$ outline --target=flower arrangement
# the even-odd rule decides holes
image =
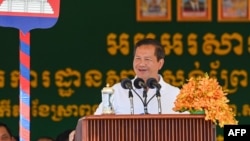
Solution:
[[[222,88],[217,81],[217,79],[213,78],[209,78],[208,74],[206,73],[203,78],[202,76],[196,78],[192,77],[188,80],[186,81],[189,83],[184,84],[181,89],[179,94],[174,104],[175,104],[173,110],[176,111],[182,112],[187,111],[191,112],[196,111],[204,111],[205,113],[205,120],[210,120],[217,125],[218,123],[221,128],[226,124],[238,124],[238,122],[235,118],[235,115],[232,109],[232,107],[231,109],[227,103],[230,101],[226,98],[227,93],[226,92],[222,90]]]

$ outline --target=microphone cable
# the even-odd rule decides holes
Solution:
[[[129,89],[129,93],[130,105],[131,107],[130,108],[131,114],[134,114],[134,110],[133,97],[132,91],[139,97],[142,103],[143,103],[143,100],[137,92],[133,89],[131,80],[127,78],[123,80],[122,79],[121,84],[122,88],[127,89]]]
[[[158,103],[158,113],[161,114],[162,112],[161,101],[161,97],[160,92],[161,86],[157,81],[155,78],[149,78],[146,83],[148,87],[152,89],[155,88],[156,88],[156,94],[153,96],[156,96]]]
[[[144,101],[142,101],[142,102],[144,106],[144,113],[147,114],[148,114],[147,99],[147,85],[146,85],[144,80],[141,78],[137,77],[134,81],[134,86],[138,89],[144,88],[143,89],[143,95]]]

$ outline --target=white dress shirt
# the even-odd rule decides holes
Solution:
[[[112,88],[114,89],[114,93],[111,97],[111,102],[113,106],[115,114],[131,114],[131,106],[129,96],[129,90],[127,89],[122,88],[121,83],[116,83]],[[179,93],[179,88],[172,86],[164,81],[161,75],[160,78],[159,84],[161,85],[160,94],[162,114],[177,114],[180,112],[176,112],[171,109],[174,107],[174,102],[176,98],[176,97]],[[157,99],[155,95],[156,93],[156,88],[152,89],[148,89],[147,96],[147,100],[148,104],[147,106],[149,115],[150,114],[158,114],[159,112],[159,108]],[[144,107],[143,103],[141,99],[145,100],[144,99],[143,96],[143,89],[138,89],[134,88],[134,89],[137,93],[137,94],[133,91],[132,90],[133,96],[134,114],[144,114]],[[93,114],[98,115],[102,114],[102,103],[100,103],[95,113]],[[132,81],[132,85],[135,79],[135,77]],[[149,98],[153,97],[151,100]],[[141,98],[140,100],[139,95]]]

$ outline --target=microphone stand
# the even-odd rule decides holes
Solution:
[[[147,114],[148,114],[147,101],[147,88],[143,88],[143,94],[144,100],[143,104],[144,106],[144,113]]]
[[[157,99],[158,103],[158,113],[161,114],[162,112],[161,102],[160,89],[157,89],[156,94]]]
[[[130,110],[131,114],[134,114],[134,108],[133,99],[133,95],[131,89],[129,89],[129,93],[130,105]]]

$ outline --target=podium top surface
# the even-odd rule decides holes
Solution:
[[[105,114],[101,115],[92,115],[84,117],[84,119],[136,119],[140,118],[141,119],[174,119],[172,118],[177,119],[191,119],[189,118],[193,119],[196,119],[205,118],[205,115],[201,114],[149,114],[143,115],[139,114],[131,115],[126,114],[122,115],[122,114],[117,115],[111,114]]]

